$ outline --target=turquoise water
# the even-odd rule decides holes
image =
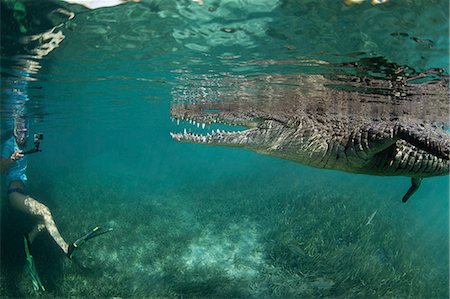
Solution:
[[[449,298],[449,184],[447,176],[427,179],[406,205],[400,201],[410,183],[410,178],[357,175],[314,168],[240,149],[180,143],[171,139],[169,132],[178,132],[184,128],[171,121],[169,111],[172,104],[179,101],[228,99],[239,93],[243,98],[252,98],[272,88],[280,95],[291,93],[298,75],[355,72],[352,68],[336,67],[338,63],[381,57],[387,61],[419,72],[432,68],[443,68],[448,75],[448,1],[393,1],[380,5],[364,4],[348,6],[339,1],[205,1],[204,5],[191,1],[144,1],[91,10],[62,2],[23,1],[28,16],[23,21],[26,33],[17,29],[17,18],[6,18],[11,1],[2,1],[2,140],[9,137],[11,116],[17,107],[25,108],[31,131],[45,133],[41,152],[29,157],[28,173],[30,193],[49,207],[64,238],[73,241],[97,225],[114,228],[113,232],[86,243],[70,262],[46,233],[39,237],[31,248],[48,297],[253,297],[261,298],[376,297]],[[37,297],[24,267],[22,235],[31,222],[8,208],[2,190],[1,297]],[[54,49],[47,53],[32,51],[40,46],[39,41],[20,46],[16,42],[56,27],[52,32]],[[28,82],[26,103],[9,103],[6,95],[13,79]],[[48,44],[48,34],[40,43]],[[284,76],[289,80],[272,80]]]

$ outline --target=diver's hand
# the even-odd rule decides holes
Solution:
[[[16,161],[24,157],[23,151],[21,150],[17,150],[11,155],[10,159],[13,161]]]

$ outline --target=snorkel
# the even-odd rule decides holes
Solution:
[[[24,120],[15,120],[13,134],[17,144],[21,148],[26,146],[29,135],[28,131],[28,127],[26,121]],[[43,141],[43,133],[38,133],[34,134],[34,148],[32,148],[21,153],[25,155],[35,153],[43,151],[40,148],[40,143],[42,139]]]
[[[14,124],[13,134],[17,143],[19,147],[22,147],[26,145],[28,137],[29,137],[27,124],[25,120],[19,120],[15,119]]]

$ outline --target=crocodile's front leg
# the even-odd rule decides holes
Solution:
[[[411,196],[416,192],[420,185],[423,179],[424,178],[413,178],[415,177],[411,178],[411,186],[403,197],[402,200],[403,203],[406,203]]]

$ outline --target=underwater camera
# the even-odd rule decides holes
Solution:
[[[37,133],[35,134],[34,135],[34,148],[31,149],[24,152],[23,153],[24,155],[31,154],[43,151],[39,148],[40,146],[41,139],[42,141],[44,137],[43,133]]]

